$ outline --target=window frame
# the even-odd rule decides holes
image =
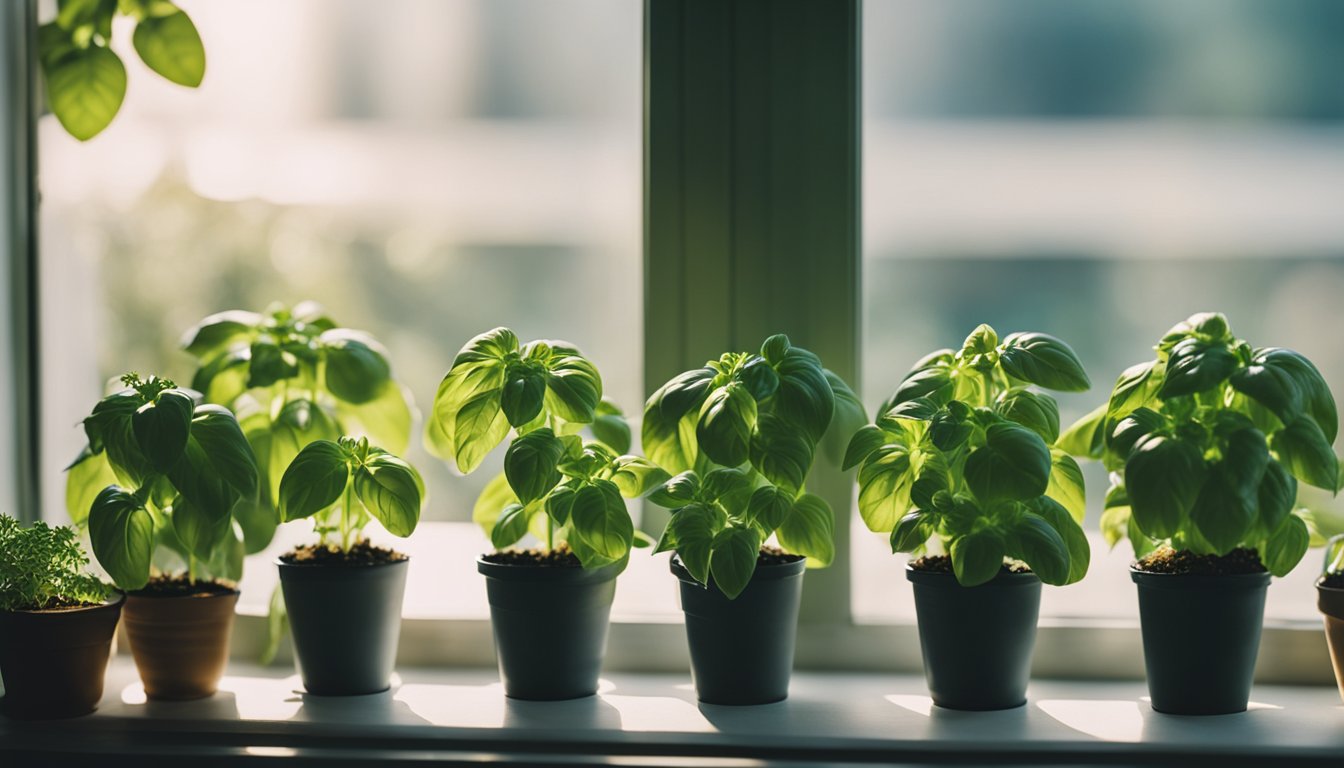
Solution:
[[[861,0],[645,0],[644,241],[645,391],[727,349],[750,349],[769,333],[783,330],[857,387],[861,361]],[[0,6],[0,87],[10,108],[0,126],[0,236],[8,262],[0,278],[11,306],[0,322],[7,371],[0,373],[8,458],[0,461],[1,502],[29,522],[40,516],[40,380],[36,136],[40,94],[35,42],[37,0]],[[821,454],[810,487],[828,499],[837,514],[835,564],[807,575],[795,660],[798,668],[915,672],[923,667],[915,624],[858,624],[851,612],[850,518],[854,514],[852,477]],[[1033,670],[1039,676],[1103,679],[1142,677],[1142,654],[1137,617],[1127,621],[1041,620]],[[414,665],[491,666],[493,655],[489,621],[405,619],[399,662]],[[1263,634],[1257,677],[1259,682],[1322,683],[1332,680],[1321,630],[1309,622],[1268,622]],[[685,671],[688,659],[680,623],[617,622],[612,625],[607,666],[613,670]],[[241,614],[235,627],[235,656],[255,659],[266,637],[265,617]],[[667,514],[646,504],[643,527],[658,530]]]

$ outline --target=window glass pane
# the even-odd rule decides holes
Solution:
[[[230,2],[182,2],[203,35],[209,67],[200,90],[181,89],[152,74],[134,57],[129,28],[117,28],[115,44],[130,71],[127,100],[111,128],[85,145],[68,137],[51,116],[41,119],[45,476],[48,517],[63,518],[63,468],[84,444],[77,423],[101,394],[105,380],[128,370],[157,371],[189,383],[192,360],[177,348],[181,333],[209,312],[317,299],[343,325],[368,330],[387,345],[395,374],[410,387],[420,410],[430,407],[438,382],[464,340],[496,325],[509,325],[523,338],[562,338],[577,344],[601,367],[606,395],[636,414],[642,401],[641,220],[640,216],[641,8],[625,0],[234,0]],[[471,477],[462,478],[423,450],[417,421],[408,458],[424,473],[430,493],[425,520],[468,522],[476,493],[501,468],[502,449]],[[471,590],[461,601],[479,601],[473,557],[489,544],[476,529],[460,528],[453,544],[432,530],[404,545],[423,569],[450,559]],[[274,578],[272,566],[257,559],[247,578]],[[428,601],[444,582],[421,570]],[[299,522],[290,536],[308,537],[311,527]]]
[[[1316,361],[1339,398],[1344,396],[1344,304],[1344,91],[1337,86],[1344,6],[1327,0],[1271,4],[1220,0],[1025,0],[1009,4],[980,0],[867,0],[864,24],[865,401],[876,407],[913,362],[928,350],[955,345],[980,321],[1002,332],[1039,329],[1062,337],[1076,347],[1094,382],[1093,392],[1059,397],[1063,422],[1069,423],[1103,400],[1121,369],[1151,357],[1151,347],[1168,327],[1196,311],[1216,309],[1229,314],[1235,333],[1259,346],[1291,346]],[[1133,556],[1124,542],[1109,554],[1096,529],[1107,478],[1097,466],[1088,466],[1088,528],[1093,538],[1093,565],[1085,582],[1044,592],[1043,616],[1137,617],[1136,598],[1126,569]],[[905,562],[855,516],[854,609],[861,618],[910,619],[914,608],[902,571]],[[1318,564],[1313,551],[1294,574],[1271,587],[1268,617],[1318,620],[1311,583]],[[1311,501],[1344,509],[1326,497]]]

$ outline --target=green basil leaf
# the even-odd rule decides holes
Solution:
[[[204,46],[194,25],[185,12],[179,11],[163,16],[146,16],[138,21],[132,39],[133,46],[144,63],[152,70],[174,83],[188,87],[198,87],[202,81],[206,66]]]
[[[296,377],[299,371],[297,361],[292,353],[284,351],[272,341],[268,335],[253,342],[250,348],[250,357],[246,387],[251,388],[260,388],[269,387],[280,381]]]
[[[940,492],[952,492],[952,480],[945,457],[937,453],[928,453],[923,455],[923,460],[915,480],[910,488],[910,502],[916,507],[923,510],[934,510],[937,505],[935,500]]]
[[[851,435],[868,421],[867,412],[859,398],[845,381],[838,375],[828,369],[823,369],[823,373],[831,387],[834,399],[834,407],[833,416],[821,446],[829,461],[838,464],[844,457],[846,448]]]
[[[1233,469],[1225,461],[1212,465],[1189,516],[1199,533],[1215,550],[1217,554],[1225,554],[1238,546],[1250,531],[1255,519],[1255,500],[1246,498],[1240,490],[1240,482]]]
[[[501,397],[501,406],[510,424],[516,427],[523,426],[534,420],[542,413],[546,389],[546,369],[535,363],[517,363],[507,366]]]
[[[1205,482],[1206,465],[1199,449],[1175,439],[1153,434],[1136,443],[1124,467],[1124,483],[1135,523],[1148,537],[1159,540],[1169,538],[1178,530],[1194,505]]]
[[[235,503],[231,516],[238,524],[242,537],[244,555],[258,554],[269,546],[280,523],[279,514],[269,499],[239,499]]]
[[[408,537],[417,526],[421,514],[423,482],[414,468],[402,459],[387,453],[380,453],[368,457],[362,466],[355,470],[353,476],[355,492],[367,510],[391,534],[401,537]]]
[[[1339,479],[1339,467],[1338,460],[1320,426],[1310,417],[1300,417],[1288,423],[1271,437],[1271,445],[1280,462],[1284,463],[1291,473],[1300,480],[1316,487],[1334,491]]]
[[[1188,395],[1212,389],[1229,377],[1238,366],[1237,358],[1224,343],[1206,341],[1192,337],[1178,342],[1171,350],[1158,396],[1164,400],[1179,396]]]
[[[953,451],[960,447],[970,438],[974,431],[974,426],[967,419],[970,412],[960,401],[953,401],[938,410],[929,421],[928,436],[934,446],[943,451]]]
[[[1112,486],[1107,495],[1106,504],[1099,522],[1099,526],[1104,539],[1112,549],[1122,538],[1127,536],[1130,523],[1131,512],[1123,486]]]
[[[708,584],[711,554],[715,537],[724,524],[722,515],[706,505],[696,503],[680,508],[673,513],[664,536],[675,549],[678,558],[693,578],[703,584]],[[665,546],[660,542],[660,549]]]
[[[128,490],[112,484],[100,492],[93,503],[89,513],[90,540],[95,557],[117,586],[128,591],[142,588],[148,581],[154,538],[153,518]]]
[[[682,373],[670,380],[653,393],[646,405],[646,422],[649,409],[657,409],[660,420],[672,423],[689,413],[697,413],[711,389],[716,372],[707,366]]]
[[[577,492],[572,488],[561,484],[545,498],[545,510],[557,526],[562,526],[568,524]]]
[[[459,469],[464,475],[474,471],[491,451],[500,444],[509,431],[509,423],[500,406],[501,392],[497,389],[479,393],[464,403],[456,415],[454,430],[454,458]]]
[[[456,460],[456,426],[458,417],[465,404],[483,394],[502,389],[506,367],[497,361],[487,361],[479,363],[470,362],[453,367],[440,383],[434,401],[430,417],[426,422],[425,442],[426,448],[432,455],[445,460]]]
[[[1115,422],[1105,440],[1105,444],[1108,451],[1122,462],[1128,458],[1134,447],[1140,440],[1167,427],[1168,421],[1166,417],[1155,411],[1142,406]]]
[[[886,433],[875,425],[867,425],[855,432],[851,438],[842,463],[842,470],[848,471],[861,463],[877,450],[887,444],[888,440]]]
[[[66,501],[66,509],[74,525],[83,526],[87,520],[94,500],[103,489],[117,482],[117,478],[108,462],[105,453],[95,454],[86,446],[72,464],[67,468]]]
[[[82,49],[75,47],[53,62],[44,57],[43,70],[48,100],[52,111],[69,134],[81,141],[87,141],[105,129],[116,115],[124,99],[127,83],[126,70],[119,57],[109,49],[95,44]]]
[[[1098,407],[1080,419],[1062,433],[1056,443],[1057,447],[1074,456],[1096,459],[1101,458],[1105,435],[1104,424],[1107,418],[1107,407],[1103,405]]]
[[[207,460],[210,470],[226,483],[239,495],[249,500],[258,495],[259,476],[257,462],[249,443],[234,415],[226,409],[217,405],[207,404],[197,406],[190,424],[187,447],[190,454],[193,446],[199,446],[200,452]],[[178,486],[179,491],[190,497],[182,487]],[[169,477],[173,478],[175,473],[170,472]]]
[[[561,482],[561,474],[557,467],[564,454],[564,445],[549,428],[542,428],[516,438],[507,449],[504,460],[504,470],[510,485],[521,502],[526,505],[543,498]]]
[[[744,511],[755,486],[754,478],[746,471],[734,468],[720,468],[709,472],[701,479],[700,498],[706,501],[717,502],[731,514],[736,514],[740,511]]]
[[[350,472],[347,453],[336,443],[320,439],[304,447],[285,471],[282,477],[279,490],[279,507],[282,519],[286,522],[309,517],[333,505],[341,496],[349,482]]]
[[[472,514],[472,520],[485,531],[487,535],[491,534],[505,508],[512,504],[521,504],[511,488],[505,475],[500,473],[486,484],[474,504]]]
[[[336,398],[355,404],[365,403],[375,398],[390,379],[390,370],[385,351],[370,337],[365,334],[345,329],[334,329],[323,333],[318,340],[325,356],[325,386]]]
[[[1106,416],[1113,420],[1119,419],[1140,408],[1158,408],[1158,392],[1162,384],[1162,369],[1158,368],[1156,360],[1128,367],[1119,377],[1113,389],[1105,410]]]
[[[371,399],[359,404],[341,400],[335,401],[335,413],[345,434],[354,437],[367,437],[371,443],[382,447],[395,454],[402,454],[408,449],[412,418],[411,391],[391,379],[387,379]]]
[[[1296,501],[1298,488],[1296,479],[1277,461],[1270,460],[1267,465],[1262,479],[1257,491],[1257,500],[1261,523],[1266,531],[1276,531],[1290,513]]]
[[[912,552],[924,546],[932,534],[932,515],[920,510],[915,510],[902,517],[894,527],[891,533],[890,542],[893,554],[900,552]]]
[[[1278,577],[1286,577],[1304,557],[1310,543],[1310,534],[1304,520],[1294,515],[1288,515],[1273,531],[1266,541],[1262,553],[1262,562],[1270,573]]]
[[[999,352],[999,365],[1007,373],[1014,378],[1057,391],[1084,391],[1090,388],[1090,381],[1074,351],[1063,341],[1044,333],[1013,333],[1005,338]]]
[[[475,363],[485,363],[502,361],[511,353],[516,353],[519,349],[518,337],[508,328],[499,327],[483,333],[469,340],[459,351],[454,359],[453,369]]]
[[[701,484],[698,475],[693,471],[688,470],[676,475],[665,482],[662,487],[650,494],[649,500],[659,506],[673,509],[683,507],[693,502],[699,497]]]
[[[714,537],[710,565],[710,573],[716,586],[730,600],[735,599],[748,585],[755,570],[761,547],[761,535],[753,528],[724,528]]]
[[[222,514],[216,509],[211,509],[195,503],[182,496],[172,505],[171,518],[172,528],[178,540],[192,555],[202,560],[210,560],[214,555],[216,550],[232,532],[231,508],[225,508]]]
[[[952,397],[955,387],[949,365],[951,351],[943,350],[933,354],[938,356],[938,363],[923,367],[916,366],[903,380],[897,389],[878,412],[885,412],[895,405],[918,398],[926,398],[935,403],[944,404]],[[942,361],[945,355],[948,362]]]
[[[979,531],[954,538],[951,543],[950,552],[954,573],[960,585],[969,587],[979,585],[989,581],[997,575],[1002,567],[1005,554],[1005,543],[1001,535],[992,529],[983,529]]]
[[[1006,422],[990,425],[986,430],[986,443],[972,452],[966,459],[964,474],[968,486],[977,499],[987,504],[999,501],[1021,501],[1042,495],[1047,491],[1051,468],[1051,454],[1043,440],[1034,432],[1020,425]]]
[[[774,395],[779,385],[779,377],[774,368],[764,358],[753,355],[738,373],[739,380],[744,384],[753,398],[758,401],[763,401]]]
[[[779,387],[772,400],[774,413],[788,423],[802,430],[813,443],[819,442],[825,434],[832,420],[835,408],[835,395],[821,365],[813,353],[797,347],[791,347],[775,367],[779,377]]]
[[[208,357],[225,350],[240,342],[250,343],[251,337],[255,335],[263,319],[260,314],[241,310],[229,310],[208,316],[184,334],[180,345],[186,352],[203,361]]]
[[[1086,576],[1090,563],[1090,545],[1081,525],[1081,521],[1062,505],[1047,496],[1027,502],[1027,506],[1037,515],[1044,519],[1059,534],[1066,548],[1068,561],[1068,572],[1063,584],[1072,584],[1082,580]]]
[[[241,580],[246,552],[245,545],[231,525],[211,552],[210,556],[202,562],[203,570],[208,576],[235,582]]]
[[[630,498],[638,498],[667,482],[671,478],[666,471],[644,458],[629,455],[619,457],[614,464],[614,471],[610,479],[617,485],[623,496]]]
[[[499,515],[490,531],[491,544],[497,549],[502,550],[514,545],[528,533],[529,513],[527,508],[520,504],[513,503],[506,506]]]
[[[273,503],[279,498],[279,488],[284,472],[304,447],[317,440],[326,440],[334,442],[341,436],[336,424],[323,408],[308,400],[292,400],[284,405],[273,423],[263,417],[254,427],[250,425],[246,433],[260,466],[266,466],[267,492]]]
[[[732,382],[712,391],[701,407],[696,428],[696,437],[700,450],[714,462],[727,467],[735,467],[746,462],[749,456],[749,444],[757,419],[757,404],[743,384]]]
[[[607,481],[598,480],[593,484],[579,489],[576,493],[570,514],[571,532],[602,557],[615,561],[625,557],[631,548],[633,539],[633,523],[618,490],[614,484]]]
[[[644,413],[641,431],[642,446],[649,459],[671,472],[683,472],[693,469],[697,461],[699,452],[696,435],[699,418],[698,411],[691,411],[680,417],[670,420],[665,419],[662,410],[655,404],[651,404]]]
[[[760,414],[750,441],[749,457],[752,465],[772,483],[796,494],[803,486],[813,461],[814,445],[807,437],[782,419],[770,413]]]
[[[250,377],[251,350],[250,343],[244,340],[211,359],[196,371],[192,380],[191,388],[201,393],[206,402],[230,405],[247,390]]]
[[[1048,521],[1036,514],[1029,512],[1023,514],[1009,536],[1007,557],[1023,560],[1044,583],[1058,586],[1067,583],[1069,574],[1069,553],[1062,537]]]
[[[756,488],[747,502],[746,511],[747,519],[760,527],[763,531],[772,532],[779,528],[789,516],[793,509],[795,502],[794,494],[768,484]]]
[[[834,532],[834,515],[830,506],[824,499],[812,494],[803,494],[794,502],[792,511],[788,514],[776,532],[780,546],[787,551],[806,556],[808,567],[825,567],[833,562],[835,555]]]
[[[95,452],[106,452],[108,462],[119,479],[125,485],[138,486],[151,471],[149,461],[140,450],[133,433],[132,420],[134,412],[143,404],[143,400],[134,389],[126,389],[108,396],[97,403],[92,412],[83,422],[90,448]]]
[[[911,487],[915,479],[909,453],[900,445],[881,449],[869,456],[860,469],[859,478],[860,491],[858,504],[862,518],[870,530],[876,532],[889,532],[911,508]]]
[[[577,355],[569,355],[550,361],[547,372],[545,402],[549,411],[570,422],[585,424],[591,423],[596,415],[596,410],[602,394],[602,383],[597,369],[586,359]]]
[[[594,437],[609,447],[618,454],[625,454],[629,453],[632,440],[631,430],[620,408],[614,403],[606,399],[599,401],[596,411],[596,416],[590,427]]]
[[[1058,407],[1053,399],[1024,388],[1012,388],[999,395],[993,410],[1004,419],[1021,425],[1037,433],[1047,445],[1052,444],[1058,439],[1060,428]]]
[[[762,344],[760,353],[763,358],[772,365],[777,365],[784,360],[791,347],[790,339],[784,334],[776,334],[767,338]]]
[[[1049,482],[1046,492],[1047,497],[1057,502],[1079,523],[1083,521],[1086,511],[1086,498],[1085,481],[1081,469],[1075,460],[1065,452],[1057,449],[1051,449],[1052,463]]]
[[[1290,372],[1303,394],[1305,409],[1320,428],[1329,443],[1333,444],[1338,432],[1338,418],[1336,405],[1330,389],[1316,367],[1307,358],[1291,350],[1279,348],[1267,348],[1257,350],[1252,360],[1252,365],[1278,368]]]

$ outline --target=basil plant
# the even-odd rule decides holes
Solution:
[[[365,437],[394,454],[403,454],[408,446],[412,415],[410,392],[393,378],[385,350],[369,333],[339,327],[315,302],[303,302],[290,309],[274,304],[264,313],[236,310],[210,315],[185,334],[182,346],[199,361],[192,386],[204,394],[205,401],[222,405],[235,413],[258,460],[261,480],[257,506],[241,513],[249,555],[268,546],[280,516],[276,513],[283,474],[304,447],[319,440],[336,443],[341,436]]]
[[[678,375],[654,392],[645,405],[642,427],[642,443],[652,461],[675,475],[649,497],[654,503],[672,509],[672,516],[654,552],[674,551],[687,571],[703,585],[712,581],[730,600],[740,594],[753,576],[763,545],[773,533],[782,549],[806,557],[810,567],[825,567],[834,559],[834,515],[827,501],[805,489],[820,440],[832,429],[848,430],[867,420],[860,402],[841,378],[823,367],[818,357],[781,334],[767,338],[758,353],[729,352],[701,367]]]
[[[403,538],[411,535],[418,523],[425,494],[423,480],[414,467],[404,460],[370,444],[367,438],[342,437],[337,441],[318,440],[305,446],[285,471],[280,481],[279,508],[285,522],[313,517],[322,546],[337,542],[342,552],[348,552],[361,540],[362,529],[374,518],[390,533]]]
[[[497,328],[474,337],[461,349],[438,389],[426,432],[426,444],[432,454],[454,463],[463,474],[471,473],[512,431],[515,435],[505,452],[503,473],[487,484],[474,506],[473,518],[487,533],[496,549],[507,549],[531,533],[551,552],[566,546],[586,569],[625,561],[632,547],[650,543],[638,536],[623,499],[640,497],[667,479],[667,474],[644,458],[626,454],[631,437],[618,408],[602,399],[602,384],[598,369],[567,341],[536,341],[521,344],[511,329]],[[579,434],[585,427],[599,439],[587,441]]]
[[[1061,430],[1055,399],[1031,386],[1058,391],[1082,391],[1091,385],[1073,349],[1058,339],[1042,333],[1012,333],[1001,341],[993,329],[982,324],[968,336],[960,350],[940,349],[917,362],[871,424],[854,433],[845,456],[844,468],[859,467],[859,508],[865,524],[874,532],[889,533],[893,552],[923,552],[931,538],[941,543],[960,585],[975,586],[995,578],[1007,559],[1024,562],[1045,583],[1060,586],[1084,578],[1090,561],[1090,548],[1080,525],[1085,513],[1085,484],[1077,462],[1055,445]]]
[[[68,470],[67,501],[74,523],[88,526],[94,555],[121,590],[141,589],[149,580],[152,564],[172,560],[171,554],[185,561],[188,579],[204,577],[238,581],[242,572],[245,530],[239,513],[254,514],[259,482],[255,456],[234,414],[217,405],[197,403],[198,393],[176,387],[172,381],[154,376],[143,379],[131,372],[120,379],[125,387],[100,400],[82,424],[89,443]]]
[[[1311,537],[1301,511],[1295,511],[1298,481],[1335,492],[1340,486],[1339,462],[1331,447],[1338,430],[1337,410],[1331,392],[1316,367],[1302,355],[1280,347],[1254,348],[1231,333],[1226,317],[1217,313],[1199,313],[1176,325],[1158,342],[1156,359],[1131,367],[1120,375],[1108,401],[1072,427],[1062,444],[1074,454],[1101,460],[1112,475],[1100,527],[1109,544],[1128,537],[1139,559],[1161,546],[1219,556],[1240,548],[1255,549],[1267,571],[1284,576],[1303,558]]]

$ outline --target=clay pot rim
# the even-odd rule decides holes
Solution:
[[[34,616],[66,616],[103,610],[119,606],[124,603],[127,597],[126,593],[118,589],[113,589],[111,595],[103,603],[95,605],[49,609],[23,609],[11,611],[0,611],[4,614]]]
[[[207,594],[173,595],[162,595],[138,593],[134,591],[126,593],[127,600],[133,599],[147,601],[160,602],[230,598],[237,598],[242,594],[239,586],[228,587],[228,592],[215,592]]]

